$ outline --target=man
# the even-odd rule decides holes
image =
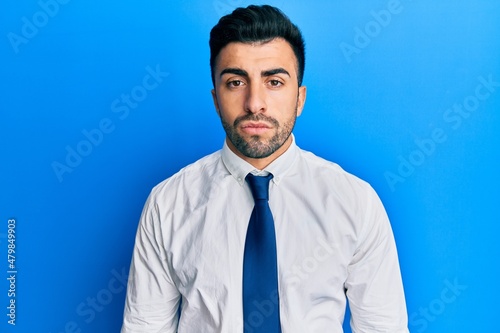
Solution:
[[[321,332],[342,332],[342,324],[348,299],[352,315],[351,325],[353,332],[407,332],[407,315],[395,244],[387,216],[376,194],[368,184],[344,171],[337,165],[298,148],[292,133],[296,118],[302,112],[306,98],[306,87],[302,85],[304,66],[304,42],[300,32],[280,10],[269,6],[248,6],[222,18],[211,31],[210,42],[214,105],[226,133],[223,149],[186,167],[154,188],[145,206],[137,233],[129,280],[122,333],[143,332],[267,332]]]

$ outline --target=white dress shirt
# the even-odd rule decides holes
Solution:
[[[318,157],[297,147],[294,140],[288,150],[261,172],[274,174],[269,187],[269,203],[276,227],[280,318],[283,333],[330,333],[342,332],[347,296],[352,315],[351,326],[354,333],[369,333],[380,332],[401,333],[408,332],[406,307],[394,237],[385,211],[377,195],[367,183],[344,171],[338,165]],[[254,167],[237,156],[224,144],[223,149],[205,157],[186,167],[154,188],[145,205],[137,232],[128,285],[122,333],[154,332],[205,333],[216,332],[243,333],[242,290],[243,256],[247,228],[254,203],[253,198],[245,178],[249,172],[260,173]],[[265,316],[270,304],[263,304],[261,313],[256,316]],[[178,320],[178,306],[182,298],[181,315]]]

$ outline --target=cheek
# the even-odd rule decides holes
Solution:
[[[294,112],[297,106],[297,93],[293,91],[288,92],[284,93],[283,92],[275,94],[271,94],[267,104],[270,110],[276,110],[280,114],[287,115],[293,111]]]
[[[221,113],[225,118],[229,118],[234,117],[239,114],[240,114],[243,109],[243,105],[241,100],[237,96],[233,95],[229,96],[220,96],[218,100],[219,104],[219,108]]]

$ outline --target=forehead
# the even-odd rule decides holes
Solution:
[[[216,65],[217,72],[221,71],[225,68],[233,67],[251,70],[253,67],[257,70],[268,69],[275,67],[281,67],[286,69],[291,73],[296,73],[297,61],[292,48],[288,42],[283,39],[275,39],[268,42],[260,43],[250,43],[232,42],[225,46],[220,52],[217,58]]]

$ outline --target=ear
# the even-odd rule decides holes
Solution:
[[[214,106],[218,115],[220,116],[219,104],[217,99],[217,95],[215,89],[212,89],[211,92],[213,100]]]
[[[297,104],[297,117],[298,115],[299,117],[302,112],[306,99],[307,90],[306,86],[303,86],[299,87],[299,88]]]

